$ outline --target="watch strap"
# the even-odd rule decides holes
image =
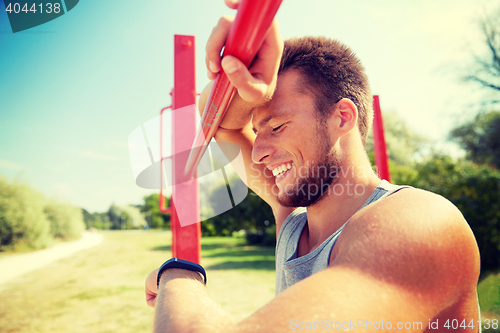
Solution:
[[[175,268],[188,270],[201,273],[203,275],[204,279],[204,284],[206,285],[207,280],[206,273],[203,267],[200,265],[196,263],[189,261],[177,258],[172,258],[162,264],[158,272],[157,279],[157,286],[159,286],[160,279],[162,274],[166,269],[171,268]]]

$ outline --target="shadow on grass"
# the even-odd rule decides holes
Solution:
[[[219,249],[225,248],[223,249],[230,249],[243,246],[246,244],[242,243],[236,243],[238,244],[232,243],[225,243],[221,242],[221,243],[206,244],[202,244],[202,251],[207,251]],[[171,251],[171,247],[170,245],[167,245],[163,246],[157,246],[150,249],[150,250],[155,251]]]
[[[214,270],[230,270],[239,269],[268,270],[275,271],[274,251],[274,247],[248,246],[244,243],[238,242],[237,243],[224,241],[207,244],[202,244],[202,257],[207,258],[218,258],[224,260],[222,262],[208,266],[205,269]],[[171,251],[171,247],[169,244],[165,246],[157,246],[150,249],[153,251],[162,251],[167,252]],[[244,247],[249,247],[245,251]],[[215,253],[211,253],[211,251],[216,251]]]
[[[206,267],[209,270],[226,270],[241,269],[264,270],[270,270],[275,271],[275,264],[274,260],[250,260],[248,261],[227,261],[222,263],[216,264]]]
[[[242,250],[227,251],[209,254],[204,255],[204,257],[210,258],[223,257],[252,257],[259,256],[257,257],[268,256],[274,256],[274,248],[266,248],[262,249]]]
[[[207,251],[214,250],[222,248],[232,248],[239,247],[247,245],[243,242],[232,243],[220,242],[221,243],[202,244],[202,249],[203,251]]]
[[[169,245],[165,245],[167,246],[159,246],[151,248],[150,250],[155,251],[171,251],[171,246]]]

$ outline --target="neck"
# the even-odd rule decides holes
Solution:
[[[380,182],[380,180],[372,170],[369,160],[363,156],[358,156],[357,158],[351,157],[345,159],[339,169],[337,176],[338,176],[330,186],[324,196],[318,202],[311,206],[307,207],[307,213],[308,223],[307,227],[309,248],[311,250],[320,244],[343,225],[363,204],[375,189]]]

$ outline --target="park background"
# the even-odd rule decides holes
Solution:
[[[141,329],[148,330],[152,315],[139,298],[143,278],[169,255],[169,233],[160,231],[139,232],[146,224],[153,229],[169,229],[169,218],[157,212],[157,195],[136,185],[130,165],[127,142],[128,136],[136,127],[158,115],[160,109],[171,104],[169,93],[173,85],[173,34],[195,35],[197,39],[197,88],[200,92],[207,82],[203,50],[210,31],[222,14],[235,14],[220,1],[120,1],[80,1],[72,11],[55,20],[29,30],[12,34],[5,10],[0,7],[0,259],[14,252],[43,248],[62,241],[78,238],[84,228],[105,229],[105,242],[97,247],[78,254],[71,260],[64,260],[6,287],[1,296],[5,301],[0,307],[0,330],[12,331],[54,331],[56,322],[61,330],[77,316],[79,329],[102,327],[102,331],[115,329],[104,324],[106,318],[120,327],[139,327],[127,324],[131,313],[140,318]],[[479,290],[484,317],[500,318],[500,172],[499,62],[494,63],[492,51],[500,52],[499,30],[489,49],[481,23],[500,17],[498,1],[457,0],[401,2],[387,1],[287,1],[282,5],[277,15],[283,37],[322,35],[338,39],[351,47],[363,62],[374,94],[380,95],[386,129],[392,178],[395,183],[412,185],[442,194],[458,206],[473,229],[481,250],[482,272]],[[200,223],[204,236],[235,236],[204,239],[204,262],[221,280],[212,287],[214,297],[241,318],[273,296],[273,224],[271,210],[250,194],[244,202],[225,214]],[[246,285],[244,280],[255,286],[237,297],[225,295],[223,286],[229,284],[236,290]],[[35,290],[60,291],[51,298],[42,293],[34,298]],[[112,281],[113,268],[130,277]],[[35,322],[27,309],[39,314]],[[493,84],[488,88],[473,77]],[[116,266],[119,261],[129,262],[126,267]],[[113,231],[133,228],[136,232]],[[263,289],[262,297],[252,297]],[[93,308],[90,314],[80,309]],[[216,185],[214,191],[226,190]]]

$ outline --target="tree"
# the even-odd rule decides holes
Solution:
[[[480,26],[485,39],[487,50],[486,55],[482,56],[475,56],[475,65],[472,69],[472,72],[464,77],[465,81],[473,82],[490,91],[494,92],[499,97],[482,104],[496,103],[500,103],[500,83],[499,79],[500,77],[500,7],[498,9],[482,19]]]
[[[404,120],[395,112],[383,112],[383,116],[385,137],[390,164],[403,165],[409,167],[413,166],[417,160],[423,156],[425,150],[429,143],[429,140],[418,134],[410,128]],[[372,131],[370,131],[367,140],[367,151],[373,163],[373,138]]]
[[[116,229],[120,230],[127,229],[135,229],[142,228],[147,225],[146,221],[141,213],[138,208],[131,206],[119,206],[112,204],[109,208],[107,213],[109,220],[111,223],[111,229]]]
[[[165,229],[170,227],[170,215],[161,213],[159,209],[159,194],[156,193],[143,197],[144,203],[140,208],[141,212],[145,214],[150,228],[159,229]],[[165,206],[168,207],[170,206],[170,198],[166,198],[165,201],[166,201]]]
[[[42,194],[24,184],[10,183],[4,178],[0,176],[0,251],[14,248],[18,246],[26,246],[30,248],[38,249],[48,247],[53,242],[50,233],[50,224],[44,212],[45,200]]]
[[[109,229],[111,228],[111,224],[109,220],[109,217],[107,212],[97,213],[99,212],[90,213],[86,210],[82,208],[83,217],[85,225],[87,229],[94,228],[104,230]]]
[[[481,164],[485,163],[500,169],[500,111],[492,111],[487,113],[479,113],[474,120],[458,127],[453,130],[450,134],[451,139],[458,142],[466,152],[467,158],[477,163]]]
[[[80,238],[85,227],[83,216],[81,209],[67,204],[57,202],[49,200],[44,208],[44,212],[50,223],[50,230],[53,237],[68,240]]]
[[[89,213],[86,209],[82,208],[81,207],[82,214],[86,229],[90,229],[91,227],[95,227],[94,224],[94,219],[91,213]]]
[[[247,236],[247,241],[252,244],[259,243],[263,243],[267,245],[272,245],[275,241],[275,230],[274,216],[271,207],[253,192],[250,189],[247,197],[240,203],[231,209],[221,214],[205,220],[201,222],[201,231],[204,236],[230,236],[235,232],[244,230]],[[216,211],[224,211],[219,205],[225,206],[225,204],[216,199],[228,194],[228,189],[225,182],[220,182],[213,187],[209,194],[211,207]],[[230,182],[236,186],[246,186],[242,183]],[[238,177],[235,173],[230,177]]]

